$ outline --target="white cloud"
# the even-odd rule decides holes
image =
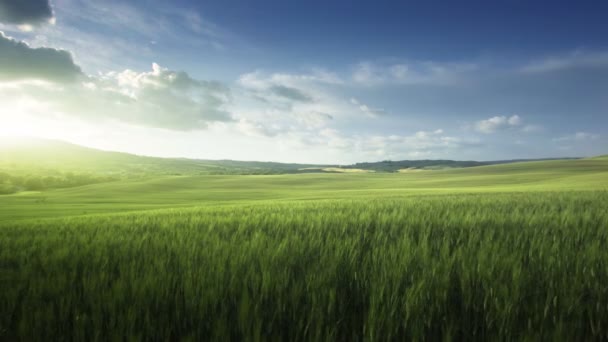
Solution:
[[[284,104],[292,104],[295,102],[309,103],[314,102],[314,97],[315,90],[310,87],[311,82],[314,82],[315,80],[302,75],[277,74],[267,75],[259,71],[246,74],[240,76],[237,83],[243,88],[250,92],[263,101],[272,102],[280,102]]]
[[[580,131],[570,135],[566,135],[558,138],[553,139],[553,141],[558,142],[579,142],[596,140],[600,138],[599,134],[590,133],[588,132],[584,132]]]
[[[10,108],[13,99],[26,97],[30,100],[48,105],[51,112],[87,121],[103,121],[110,120],[144,126],[155,127],[173,130],[194,130],[204,128],[211,122],[230,122],[232,118],[225,108],[230,99],[230,90],[219,82],[197,80],[190,77],[187,73],[168,70],[154,63],[151,72],[138,72],[127,70],[120,72],[112,72],[93,77],[91,76],[81,82],[40,84],[35,82],[26,82],[16,83],[3,91],[0,100]],[[38,115],[50,115],[47,113],[38,113]]]
[[[424,157],[429,158],[448,157],[461,148],[477,146],[480,143],[476,140],[470,140],[458,137],[447,135],[441,128],[433,131],[419,131],[411,135],[394,135],[377,137],[370,142],[370,146],[375,146],[384,151],[386,157],[393,159],[420,158]]]
[[[266,137],[274,137],[283,132],[283,129],[279,126],[264,125],[260,123],[251,121],[247,119],[243,118],[237,122],[237,129],[242,133],[249,136]]]
[[[354,105],[362,112],[368,116],[374,118],[386,114],[386,111],[382,109],[376,108],[371,108],[367,105],[362,103],[358,100],[356,98],[352,98],[351,97],[350,102]]]
[[[427,84],[444,85],[453,84],[460,80],[464,74],[478,69],[477,65],[469,63],[442,63],[430,61],[390,62],[375,62],[366,61],[358,63],[354,66],[351,77],[354,84],[366,86],[392,85],[399,84],[404,85]]]
[[[301,126],[306,127],[312,129],[316,129],[327,126],[330,121],[334,119],[332,115],[325,113],[314,111],[308,112],[302,112],[296,113],[296,120]]]
[[[341,154],[355,155],[357,159],[351,161],[375,161],[385,159],[395,160],[425,158],[449,158],[454,153],[465,147],[474,147],[479,145],[479,141],[446,135],[442,129],[431,131],[419,131],[409,135],[378,135],[368,134],[364,135],[352,134],[347,134],[338,130],[329,128],[316,132],[293,132],[288,135],[289,139],[288,146],[295,149],[306,147],[311,149],[328,148]]]
[[[397,64],[390,67],[390,71],[394,78],[400,80],[405,80],[409,73],[409,68],[407,65],[403,64]]]
[[[256,125],[264,125],[268,127],[281,127],[285,134],[297,131],[319,130],[327,127],[338,117],[352,116],[352,106],[349,102],[334,94],[335,87],[341,84],[341,80],[332,73],[319,70],[314,70],[309,73],[298,74],[276,73],[270,74],[258,71],[241,75],[236,82],[234,101],[231,110],[238,119],[246,118],[248,122],[256,122]],[[256,130],[261,133],[266,130]]]
[[[386,76],[379,70],[370,62],[362,62],[355,66],[352,76],[353,81],[356,83],[369,86],[378,84],[382,83],[386,80]]]
[[[523,132],[527,133],[531,133],[540,132],[544,130],[544,127],[540,125],[537,125],[531,124],[529,125],[525,125],[522,129]]]
[[[508,123],[511,126],[517,126],[521,124],[522,122],[521,118],[517,115],[514,115],[510,117],[509,116]]]
[[[258,70],[253,72],[241,75],[237,82],[242,87],[249,90],[266,92],[270,91],[280,96],[290,98],[291,96],[281,93],[281,91],[276,91],[276,88],[289,89],[302,94],[309,92],[314,92],[318,86],[329,85],[338,85],[344,83],[336,74],[320,69],[316,69],[309,73],[301,74],[279,73],[273,73],[269,74]],[[299,98],[296,95],[296,100]]]
[[[525,73],[543,73],[583,67],[605,68],[608,67],[608,52],[604,51],[596,51],[594,52],[578,50],[570,53],[558,56],[553,56],[541,59],[535,60],[521,67],[518,71]]]
[[[484,120],[478,121],[475,125],[475,129],[480,132],[486,134],[494,133],[494,132],[511,128],[519,126],[522,124],[522,119],[518,115],[514,115],[509,117],[505,116],[497,116]]]

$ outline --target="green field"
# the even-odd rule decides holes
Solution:
[[[444,170],[401,173],[288,174],[268,175],[151,175],[67,188],[0,196],[0,340],[290,340],[570,340],[608,340],[608,174],[608,158],[529,162]]]
[[[436,171],[422,171],[413,173],[337,174],[327,173],[263,175],[152,176],[56,190],[37,192],[26,192],[0,197],[0,221],[33,218],[40,218],[165,208],[249,204],[267,201],[290,201],[344,199],[396,198],[426,194],[486,193],[507,192],[608,190],[608,159],[582,159],[577,160],[530,162]]]

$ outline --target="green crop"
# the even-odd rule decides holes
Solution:
[[[76,340],[80,341],[143,340],[359,341],[366,340],[556,340],[579,341],[608,339],[608,201],[606,161],[598,160],[514,164],[445,171],[428,171],[406,174],[159,177],[146,180],[112,182],[81,187],[0,197],[0,340]]]
[[[223,208],[169,210],[139,214],[104,215],[8,225],[0,230],[0,265],[2,272],[0,331],[4,339],[45,340],[102,340],[127,338],[148,340],[199,339],[291,340],[482,339],[555,339],[580,340],[608,338],[608,255],[605,251],[608,237],[608,216],[602,204],[608,201],[607,192],[578,192],[559,194],[517,194],[416,197],[402,200],[326,201],[318,203],[270,204]]]

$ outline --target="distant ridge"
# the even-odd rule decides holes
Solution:
[[[511,160],[485,161],[428,160],[412,160],[365,162],[348,165],[327,165],[250,161],[190,159],[184,158],[166,158],[142,156],[127,153],[106,151],[82,146],[58,140],[14,138],[0,138],[0,169],[6,169],[8,164],[51,169],[74,170],[108,174],[164,174],[171,175],[214,174],[267,174],[290,173],[333,172],[340,169],[358,169],[379,172],[397,172],[403,169],[412,169],[431,170],[453,168],[463,168],[501,164],[536,161],[580,158],[517,159]],[[608,158],[608,155],[597,157],[598,158]]]
[[[568,160],[581,159],[579,158],[543,158],[541,159],[518,159],[508,160],[486,161],[482,162],[478,161],[466,161],[444,160],[411,160],[389,161],[357,163],[352,165],[342,166],[342,168],[349,168],[369,170],[373,170],[377,172],[396,172],[405,169],[413,169],[432,170],[454,168],[463,168],[492,165],[514,163],[538,161],[561,160]]]
[[[120,152],[104,151],[57,140],[12,138],[0,138],[0,171],[9,164],[15,166],[84,171],[109,174],[151,174],[182,175],[209,174],[261,174],[284,173],[302,173],[301,168],[316,167],[325,167],[325,165],[297,164],[251,161],[215,160],[210,160],[179,158],[167,158],[144,156]]]

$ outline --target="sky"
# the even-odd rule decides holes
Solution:
[[[416,159],[496,160],[530,158],[595,156],[608,153],[608,21],[607,1],[286,1],[102,0],[0,0],[0,136],[20,136],[57,139],[96,148],[154,156],[340,164],[368,161]]]

